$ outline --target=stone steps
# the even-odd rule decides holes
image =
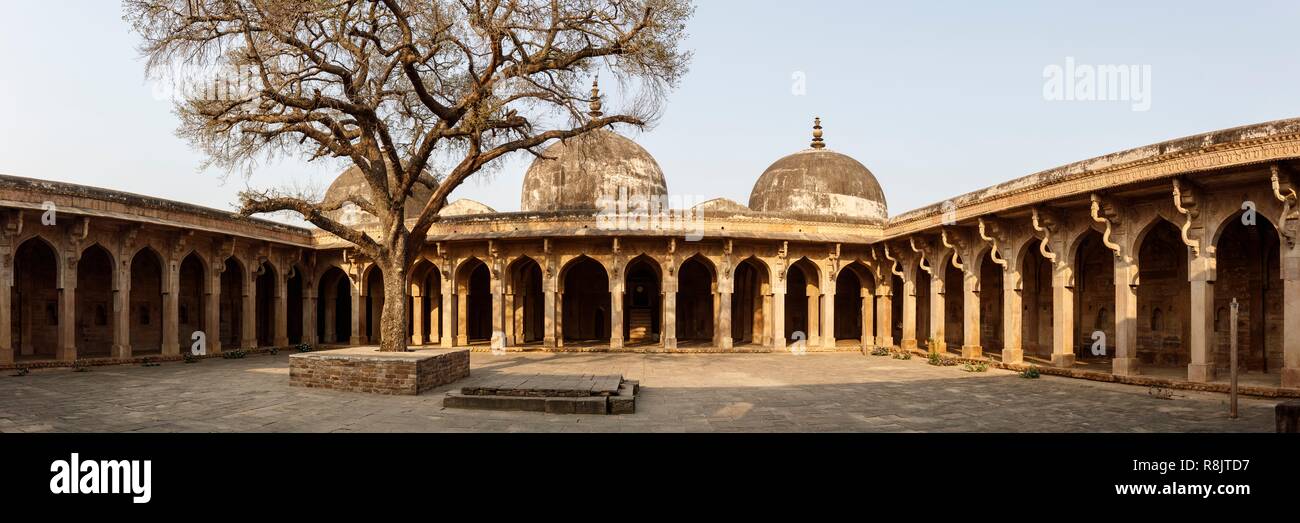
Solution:
[[[448,392],[443,401],[444,408],[481,410],[539,412],[549,414],[602,415],[634,414],[639,381],[623,380],[621,376],[596,376],[564,377],[535,375],[537,376],[511,376],[480,385],[464,387],[459,392]],[[566,388],[565,384],[575,384]],[[611,378],[617,379],[613,384]]]

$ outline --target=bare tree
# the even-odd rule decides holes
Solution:
[[[691,53],[678,48],[694,5],[685,0],[125,0],[124,17],[141,37],[148,75],[180,85],[187,78],[206,88],[177,99],[178,134],[208,155],[207,165],[250,173],[257,160],[294,157],[311,161],[334,158],[359,168],[371,193],[330,201],[285,189],[247,190],[240,193],[242,216],[289,211],[350,243],[380,266],[385,276],[381,331],[381,351],[406,351],[406,277],[448,197],[465,180],[504,156],[524,150],[538,155],[543,145],[614,124],[647,125],[662,105],[662,95],[684,75]],[[593,101],[586,85],[602,71],[618,79],[627,92],[639,94],[632,111],[583,117],[583,108]],[[378,218],[378,228],[362,228],[330,216],[349,203]],[[416,184],[426,186],[433,195],[413,220],[403,212]]]

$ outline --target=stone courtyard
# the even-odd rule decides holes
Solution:
[[[1172,399],[1155,398],[1147,388],[1047,376],[1034,380],[994,368],[985,373],[966,373],[958,367],[935,367],[918,357],[908,361],[852,353],[683,355],[610,353],[570,354],[543,353],[473,354],[471,378],[412,397],[393,397],[289,387],[289,353],[234,360],[212,359],[195,364],[167,363],[154,367],[132,366],[97,367],[85,374],[64,369],[35,370],[22,377],[0,376],[0,432],[838,432],[1272,432],[1274,401],[1242,397],[1240,420],[1228,420],[1226,395],[1176,391]],[[489,382],[511,374],[618,375],[642,383],[635,414],[626,416],[572,415],[443,409],[445,392]]]

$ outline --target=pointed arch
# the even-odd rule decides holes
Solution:
[[[14,251],[14,277],[12,289],[11,325],[3,327],[11,329],[12,341],[16,359],[55,359],[58,354],[60,322],[72,320],[64,317],[62,304],[63,294],[60,290],[62,264],[53,243],[38,234],[22,241]]]
[[[627,344],[655,343],[659,341],[662,330],[662,269],[657,259],[642,253],[628,261],[623,272],[625,296],[623,302],[624,307],[623,334]]]
[[[718,309],[717,296],[717,267],[704,255],[697,253],[681,261],[677,272],[678,290],[676,297],[676,334],[679,341],[712,344],[715,335],[716,313]]]
[[[1144,226],[1136,239],[1138,268],[1137,310],[1138,320],[1136,355],[1142,364],[1157,367],[1184,367],[1192,360],[1188,344],[1190,328],[1190,286],[1187,278],[1189,249],[1182,241],[1180,229],[1173,223],[1158,216]]]
[[[733,277],[732,320],[732,335],[734,345],[754,344],[762,346],[771,346],[773,339],[769,318],[773,311],[770,271],[766,264],[756,256],[750,256],[740,261],[736,266]]]
[[[195,332],[203,331],[208,306],[205,295],[211,291],[207,287],[211,285],[210,279],[205,276],[209,273],[204,257],[196,251],[190,251],[181,261],[178,272],[177,325],[178,340],[183,348],[188,346]]]
[[[506,323],[507,344],[514,346],[524,346],[544,342],[545,300],[541,263],[529,256],[520,256],[511,262],[507,271],[505,306],[509,314],[509,319]]]
[[[118,272],[111,251],[96,242],[82,250],[77,266],[76,319],[75,335],[79,357],[111,357],[114,336],[113,304]]]
[[[560,273],[560,281],[562,296],[561,304],[562,309],[561,330],[565,342],[592,343],[609,343],[611,336],[610,332],[611,314],[611,298],[608,272],[604,265],[593,258],[583,255],[571,260],[565,264]]]
[[[164,258],[151,246],[146,245],[137,250],[130,261],[129,312],[129,342],[133,355],[148,354],[161,354],[162,350],[164,321],[163,312],[163,293],[165,289]]]
[[[323,345],[348,343],[352,336],[352,309],[353,303],[352,294],[354,286],[349,275],[338,266],[330,265],[321,272],[317,282],[317,340]]]

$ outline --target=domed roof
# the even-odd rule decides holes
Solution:
[[[348,200],[353,195],[361,195],[370,201],[371,189],[359,167],[352,166],[337,177],[327,190],[321,204],[328,205]],[[375,217],[364,211],[354,204],[349,203],[337,210],[325,213],[329,217],[347,225],[377,221]],[[432,196],[432,191],[421,183],[415,183],[412,189],[412,193],[405,203],[404,214],[406,219],[416,219],[424,206]]]
[[[448,204],[441,209],[437,215],[447,217],[463,216],[485,214],[494,214],[498,211],[480,202],[469,199],[458,199]]]
[[[884,194],[874,175],[858,161],[846,155],[825,149],[819,119],[816,120],[812,148],[784,157],[770,166],[757,181],[751,193],[749,206],[753,211],[800,215],[859,218],[883,225],[889,218]]]
[[[602,198],[667,197],[666,183],[660,166],[646,150],[631,140],[609,130],[597,129],[556,143],[544,150],[541,156],[533,161],[524,178],[522,189],[521,211],[530,212],[598,209],[597,202]],[[594,118],[602,116],[598,85],[593,83],[590,115]]]
[[[668,193],[661,168],[647,151],[631,140],[611,131],[601,129],[594,130],[547,147],[540,158],[535,159],[525,175],[522,188],[521,210],[525,212],[598,209],[597,202],[602,196],[618,199],[623,189],[628,197],[665,197]]]

